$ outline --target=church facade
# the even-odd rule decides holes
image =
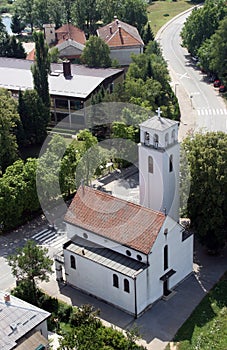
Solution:
[[[103,300],[137,317],[156,301],[162,297],[167,298],[172,294],[173,288],[189,275],[193,268],[193,236],[188,234],[179,223],[179,189],[179,145],[177,141],[178,123],[161,117],[158,110],[158,115],[141,124],[141,141],[139,148],[140,196],[141,205],[132,203],[93,188],[85,186],[80,186],[65,216],[65,221],[67,228],[68,241],[63,245],[63,260],[55,260],[57,280],[62,278],[62,263],[64,266],[66,283]]]

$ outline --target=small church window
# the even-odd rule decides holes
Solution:
[[[164,235],[167,235],[168,233],[168,229],[167,227],[164,231]]]
[[[172,140],[173,144],[175,142],[176,132],[175,134],[175,129],[173,129],[171,135]]]
[[[117,275],[115,274],[113,274],[113,286],[117,288],[119,288],[119,280]]]
[[[149,145],[150,136],[148,132],[145,132],[144,135],[144,143],[145,145]]]
[[[130,289],[129,282],[127,279],[124,279],[124,291],[128,293],[130,293]]]
[[[168,245],[164,246],[164,270],[168,269],[168,246],[166,246]]]
[[[76,263],[75,258],[72,254],[70,257],[70,260],[71,268],[76,269]]]
[[[149,156],[148,159],[148,169],[149,173],[153,173],[154,169],[153,160],[152,156]]]
[[[153,139],[154,147],[157,148],[158,146],[159,140],[159,136],[156,134],[154,134]]]
[[[169,172],[172,172],[173,170],[173,155],[170,155],[169,160]]]
[[[128,250],[126,250],[126,254],[129,256],[131,256],[131,252]]]
[[[169,144],[169,135],[167,132],[165,135],[165,146],[168,146]]]
[[[142,261],[142,256],[138,254],[137,256],[137,260]]]

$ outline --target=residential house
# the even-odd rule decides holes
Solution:
[[[121,21],[117,18],[115,18],[114,21],[102,27],[97,30],[97,35],[102,39],[103,39],[110,49],[110,55],[111,59],[116,59],[121,66],[128,66],[132,62],[131,55],[132,53],[139,54],[143,53],[144,44],[142,39],[136,27],[133,26]]]
[[[47,320],[50,315],[50,313],[13,296],[8,293],[0,292],[0,350],[7,350],[15,349],[20,350],[40,350],[49,349],[47,324]]]
[[[55,30],[55,24],[43,24],[44,29],[44,33],[46,41],[49,46],[53,46],[57,48],[59,52],[59,58],[66,58],[70,60],[80,57],[85,46],[86,38],[84,32],[70,23],[68,23]]]

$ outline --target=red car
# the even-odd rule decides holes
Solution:
[[[219,88],[219,92],[222,93],[224,93],[226,91],[226,87],[223,85],[222,84]]]
[[[221,81],[219,80],[215,80],[213,84],[214,87],[220,87],[221,85]]]

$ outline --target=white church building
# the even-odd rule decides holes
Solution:
[[[65,216],[65,221],[67,228],[68,241],[63,245],[63,259],[55,259],[57,280],[62,280],[62,265],[64,266],[66,283],[107,302],[137,317],[141,314],[156,301],[162,297],[166,299],[173,293],[173,288],[189,275],[193,269],[193,237],[179,223],[179,163],[178,122],[161,117],[158,109],[158,115],[151,118],[140,125],[139,164],[140,192],[140,205],[124,200],[90,187],[80,186]]]

